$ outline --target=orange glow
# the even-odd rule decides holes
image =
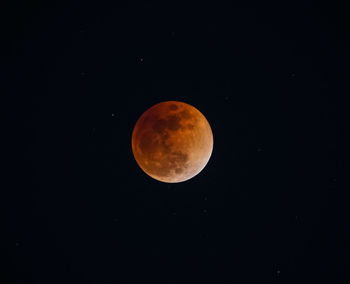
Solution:
[[[143,171],[150,176],[155,179],[163,182],[174,183],[185,181],[193,177],[203,170],[210,158],[213,147],[213,137],[211,128],[208,122],[201,112],[192,106],[183,102],[173,101],[167,101],[155,105],[142,114],[135,126],[132,135],[132,150],[136,161]]]

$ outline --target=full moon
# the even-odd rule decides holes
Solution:
[[[159,181],[169,183],[176,183],[188,180],[200,173],[209,161],[213,148],[213,136],[211,128],[207,120],[201,112],[189,104],[177,101],[166,101],[157,104],[145,111],[137,121],[132,134],[132,148],[133,154],[137,163],[143,171],[151,177]]]

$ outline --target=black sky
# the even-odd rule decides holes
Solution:
[[[219,283],[345,283],[345,198],[336,185],[337,114],[346,107],[338,103],[338,97],[346,94],[346,68],[349,64],[348,19],[344,7],[309,1],[256,1],[226,4],[181,4],[177,1],[125,1],[77,1],[66,4],[59,1],[27,2],[1,3],[1,76],[3,93],[1,107],[5,115],[4,138],[5,169],[0,199],[3,242],[1,248],[0,283]],[[167,100],[184,101],[198,108],[208,119],[214,134],[214,150],[207,167],[195,178],[181,184],[165,184],[149,178],[136,164],[131,151],[131,134],[138,117],[152,105]]]

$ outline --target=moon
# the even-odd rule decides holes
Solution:
[[[157,104],[145,111],[136,122],[132,135],[132,152],[137,163],[144,172],[151,177],[159,181],[169,183],[178,183],[188,180],[192,178],[202,171],[207,164],[211,156],[213,148],[213,134],[209,123],[203,114],[194,107],[186,103],[177,101],[166,101]]]

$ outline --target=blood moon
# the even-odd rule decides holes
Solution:
[[[157,104],[145,111],[137,121],[132,134],[132,148],[133,154],[137,163],[145,173],[157,180],[168,183],[176,183],[188,180],[195,176],[202,171],[208,162],[212,153],[213,147],[213,136],[211,128],[207,120],[201,112],[189,104],[177,101],[166,101]]]

